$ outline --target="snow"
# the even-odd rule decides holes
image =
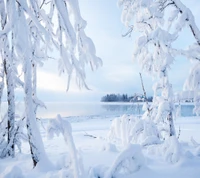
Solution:
[[[64,140],[62,135],[56,135],[50,139],[48,137],[47,130],[49,122],[63,120],[61,126],[67,125],[66,129],[68,139],[66,140],[69,144],[70,129],[72,134],[72,139],[76,148],[76,155],[79,163],[82,163],[79,168],[84,171],[82,177],[95,178],[100,177],[107,178],[115,175],[116,178],[130,178],[134,177],[139,178],[148,177],[161,178],[185,178],[189,177],[194,178],[199,178],[200,174],[199,163],[200,165],[200,139],[198,136],[200,133],[200,121],[198,117],[180,117],[175,120],[175,124],[176,130],[181,129],[179,140],[174,137],[171,137],[162,144],[159,143],[147,146],[141,145],[143,144],[137,145],[131,143],[127,144],[123,147],[110,142],[107,138],[113,120],[120,119],[128,120],[129,118],[133,118],[136,116],[125,115],[118,117],[115,115],[101,115],[97,116],[85,116],[62,118],[59,116],[55,119],[43,119],[40,129],[46,153],[53,166],[50,170],[46,162],[40,162],[40,165],[34,169],[32,167],[32,162],[29,150],[29,146],[27,142],[22,141],[22,153],[17,152],[15,158],[10,158],[0,159],[0,177],[13,178],[51,178],[64,177],[67,175],[73,177],[70,173],[68,167],[71,163],[71,156],[70,146]],[[154,137],[149,137],[151,143]],[[175,151],[175,155],[170,154]],[[190,140],[192,136],[194,140]],[[141,137],[137,139],[143,139]]]
[[[121,175],[122,176],[126,176],[126,174],[131,174],[137,171],[138,171],[145,165],[144,161],[144,157],[142,153],[141,152],[141,146],[139,145],[128,145],[126,149],[122,151],[116,159],[113,164],[105,174],[105,178],[117,177]]]
[[[45,106],[37,99],[36,90],[36,65],[44,63],[38,58],[46,58],[49,51],[56,47],[60,52],[60,70],[68,74],[68,88],[73,74],[75,71],[78,86],[88,88],[85,82],[86,76],[85,65],[90,64],[92,70],[102,65],[101,59],[96,56],[96,49],[91,39],[85,34],[84,30],[87,24],[82,18],[77,0],[42,2],[40,8],[37,2],[23,0],[19,0],[13,3],[7,0],[3,9],[3,2],[0,3],[2,26],[2,31],[0,35],[5,43],[3,48],[8,97],[8,131],[2,129],[1,135],[8,132],[7,146],[5,151],[5,135],[0,136],[1,145],[0,176],[5,178],[32,177],[54,177],[83,178],[88,177],[92,178],[149,177],[200,177],[200,172],[198,168],[200,161],[199,126],[199,120],[195,118],[178,118],[175,122],[176,128],[179,132],[176,138],[173,119],[174,105],[172,86],[168,79],[168,73],[176,55],[172,46],[182,28],[187,25],[190,29],[199,46],[200,33],[195,23],[192,13],[178,0],[173,0],[172,3],[178,11],[173,13],[168,20],[174,23],[175,29],[171,28],[171,32],[165,30],[165,8],[171,4],[161,6],[162,1],[154,1],[158,4],[152,6],[153,0],[132,1],[128,0],[119,0],[119,5],[123,7],[122,20],[129,29],[128,35],[134,28],[143,34],[137,41],[138,45],[134,56],[138,58],[144,69],[148,72],[157,76],[157,83],[154,90],[153,116],[143,117],[139,116],[125,115],[119,117],[111,116],[107,117],[101,116],[93,118],[86,116],[78,118],[63,118],[58,114],[56,119],[44,119],[42,126],[38,127],[36,119],[37,105]],[[23,117],[26,121],[28,144],[19,127],[24,123],[18,123],[16,132],[14,132],[15,117],[14,88],[15,76],[12,76],[12,71],[17,71],[14,67],[16,59],[23,67],[24,81],[17,80],[24,87],[25,112]],[[196,82],[200,79],[198,72],[200,68],[198,64],[192,69],[185,87],[194,92],[195,113],[199,115],[199,86]],[[199,47],[194,44],[187,48],[193,52],[184,51],[176,52],[191,59],[198,55]],[[46,9],[41,6],[50,4],[50,11],[48,16]],[[19,147],[14,157],[14,143]],[[58,24],[52,22],[57,15]],[[161,132],[168,132],[163,138]],[[15,134],[18,141],[14,140]],[[7,152],[12,158],[7,156]]]
[[[4,171],[3,176],[5,178],[23,178],[24,177],[22,173],[22,171],[19,167],[15,166],[13,167],[9,167]]]

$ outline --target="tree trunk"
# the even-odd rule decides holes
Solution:
[[[0,106],[1,108],[2,95],[3,95],[4,83],[4,68],[2,68],[2,72],[1,70],[2,74],[1,79],[2,77],[2,79],[0,83]]]
[[[4,157],[7,155],[10,156],[14,157],[15,153],[14,143],[15,127],[15,102],[14,89],[13,78],[12,63],[13,59],[11,58],[9,46],[8,36],[6,35],[4,35],[2,40],[3,44],[2,54],[3,58],[3,69],[5,73],[6,77],[7,91],[7,96],[8,108],[7,115],[8,119],[7,123],[8,135],[7,137],[8,141],[7,147],[5,148],[4,149],[1,156]],[[3,31],[7,21],[7,16],[5,13],[5,4],[3,0],[0,4],[1,8],[1,25]],[[2,96],[3,85],[5,84],[1,83],[1,94]],[[3,83],[3,79],[2,77],[2,81]]]
[[[32,94],[33,98],[37,99],[36,87],[37,85],[36,86],[37,82],[37,67],[36,63],[32,61],[32,79],[33,77],[32,82]],[[38,106],[37,103],[34,103],[34,107],[33,105],[34,109],[34,113],[37,120],[36,113],[37,115],[37,110]]]
[[[12,65],[12,61],[8,53],[9,53],[9,48],[7,40],[7,35],[4,39],[5,44],[3,65],[6,76],[7,92],[7,97],[8,107],[7,114],[8,122],[7,120],[8,138],[8,144],[6,150],[4,150],[4,155],[1,156],[6,156],[6,155],[14,157],[15,153],[14,143],[15,127],[15,100],[14,91],[13,76]]]
[[[46,156],[42,140],[37,124],[36,119],[36,115],[34,111],[34,105],[32,96],[33,92],[32,81],[32,66],[31,59],[25,59],[24,62],[24,79],[25,83],[24,87],[25,93],[25,110],[27,126],[29,143],[30,145],[30,149],[33,162],[33,166],[35,167],[39,161],[40,161],[43,156]]]
[[[170,110],[170,112],[167,119],[168,119],[169,123],[169,136],[175,136],[176,135],[174,125],[172,112]]]

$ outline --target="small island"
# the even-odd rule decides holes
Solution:
[[[145,99],[144,95],[140,94],[136,94],[135,92],[134,96],[128,96],[128,94],[107,94],[101,98],[101,102],[144,102],[144,97]],[[148,97],[147,96],[147,101],[150,102],[152,102],[153,98],[152,96]]]

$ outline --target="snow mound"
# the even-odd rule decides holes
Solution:
[[[141,167],[145,166],[145,160],[143,155],[141,151],[141,146],[139,145],[137,145],[129,144],[126,149],[120,153],[116,159],[113,163],[113,164],[110,168],[106,173],[104,177],[105,178],[110,178],[120,176],[125,176],[133,173],[139,171]]]
[[[103,151],[117,152],[117,149],[115,145],[111,143],[107,143],[103,145],[102,150]]]
[[[22,175],[22,170],[17,166],[13,166],[15,167],[8,167],[4,172],[2,175],[3,178],[24,178],[23,173]]]
[[[35,168],[36,171],[42,172],[46,172],[50,171],[55,170],[55,167],[47,157],[48,156],[43,156],[39,162],[37,164]]]

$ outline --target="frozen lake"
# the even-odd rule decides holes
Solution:
[[[47,102],[46,104],[45,102],[47,109],[41,108],[38,109],[38,115],[36,115],[40,118],[52,118],[56,117],[57,114],[61,114],[62,117],[75,116],[97,115],[115,115],[130,114],[134,114],[138,115],[143,113],[142,108],[142,103],[118,103],[120,102],[114,103],[108,103],[98,102],[92,103],[94,102],[82,103],[78,103],[70,102],[72,103],[62,102]],[[193,115],[192,111],[194,106],[191,104],[185,104],[181,106],[181,115],[185,117],[188,116],[193,116]],[[20,115],[24,114],[23,113],[24,108],[23,103],[20,103],[16,104],[16,113]],[[6,103],[3,103],[1,107],[1,115],[2,117],[5,112],[7,107]]]

